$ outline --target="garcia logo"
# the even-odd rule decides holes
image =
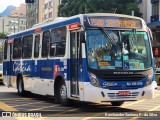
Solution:
[[[103,87],[111,86],[115,86],[119,85],[115,82],[104,82],[103,85]]]
[[[26,63],[22,63],[22,66],[20,63],[16,62],[14,62],[13,67],[13,71],[15,71],[16,73],[16,71],[29,72],[31,71],[31,66]]]

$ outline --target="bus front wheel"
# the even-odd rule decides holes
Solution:
[[[59,100],[59,101],[61,104],[66,106],[69,105],[69,99],[67,97],[67,89],[66,85],[64,81],[61,81],[59,84],[58,92],[58,96],[57,96]]]
[[[125,102],[123,101],[118,101],[114,102],[111,102],[112,106],[120,106]]]
[[[18,93],[20,96],[24,96],[25,94],[24,85],[22,77],[18,77],[18,85],[17,83],[18,87],[17,85]]]

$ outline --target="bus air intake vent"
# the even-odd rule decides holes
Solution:
[[[103,80],[110,81],[138,81],[143,79],[146,78],[144,75],[139,75],[128,74],[124,75],[98,75],[97,77]]]
[[[139,94],[139,92],[133,92],[129,95],[123,96],[119,96],[118,93],[107,93],[109,98],[112,99],[123,99],[132,98],[136,98]]]

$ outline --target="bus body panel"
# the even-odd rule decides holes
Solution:
[[[145,86],[147,80],[147,76],[137,82],[133,80],[127,81],[122,80],[124,79],[119,79],[119,81],[109,81],[99,78],[98,79],[100,86],[96,87],[91,84],[91,79],[89,75],[90,74],[87,61],[86,48],[86,42],[81,43],[82,51],[82,64],[77,66],[78,72],[77,78],[78,84],[78,90],[79,92],[77,96],[74,96],[72,92],[73,91],[72,87],[73,83],[71,81],[72,77],[71,70],[71,65],[74,65],[71,59],[71,32],[74,31],[77,35],[78,31],[77,29],[73,30],[68,30],[68,25],[74,23],[79,23],[82,27],[84,24],[84,17],[95,15],[93,14],[89,14],[85,15],[80,15],[73,17],[69,18],[69,19],[54,23],[55,22],[45,25],[41,25],[37,27],[21,32],[8,36],[8,39],[26,35],[31,34],[37,35],[34,30],[36,28],[41,28],[42,31],[39,34],[41,35],[39,57],[35,59],[32,52],[32,59],[22,59],[18,60],[13,58],[11,65],[12,66],[10,69],[10,62],[8,58],[3,61],[4,68],[3,72],[4,76],[4,82],[8,87],[10,76],[11,78],[11,86],[17,88],[17,78],[20,73],[23,77],[24,85],[24,89],[33,93],[43,95],[50,95],[54,96],[55,94],[54,87],[56,79],[59,76],[63,78],[66,84],[67,90],[67,97],[71,99],[77,98],[81,101],[95,102],[98,103],[109,101],[126,101],[139,100],[149,98],[153,98],[154,94],[155,83],[153,74],[152,78],[151,85]],[[45,30],[51,30],[51,29],[60,27],[65,25],[67,29],[66,34],[66,54],[62,57],[51,57],[49,56],[45,58],[41,57],[42,41],[42,35]],[[129,91],[131,95],[117,95],[121,91]],[[145,24],[141,27],[136,29],[140,31],[145,31],[147,32]],[[152,63],[152,67],[154,67],[153,55],[151,59]],[[97,16],[106,15],[107,17],[107,14],[98,14]],[[113,14],[109,14],[109,16],[118,16]],[[135,17],[124,16],[123,17],[133,18]],[[124,28],[119,28],[119,30],[124,30]],[[150,71],[153,71],[153,68],[150,68]],[[137,84],[132,86],[132,83]],[[11,69],[11,75],[9,72]],[[142,19],[142,24],[144,22]],[[96,27],[91,28],[95,29]],[[33,44],[34,47],[34,41]],[[138,19],[140,18],[135,18]],[[150,45],[151,47],[151,42]]]

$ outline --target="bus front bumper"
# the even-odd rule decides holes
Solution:
[[[153,80],[152,84],[143,88],[135,89],[131,90],[111,90],[95,87],[89,83],[85,83],[86,85],[84,93],[84,101],[99,103],[103,102],[120,101],[135,101],[145,99],[149,99],[154,98],[154,90],[155,92],[156,82],[154,81]],[[124,92],[128,92],[131,93],[127,95],[121,94],[122,95],[118,94],[122,91],[122,93]]]

